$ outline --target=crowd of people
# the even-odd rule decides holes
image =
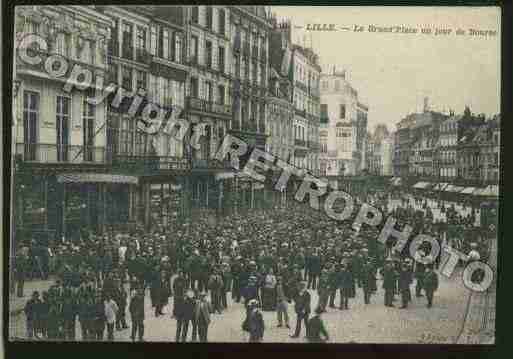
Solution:
[[[412,259],[407,249],[400,253],[391,252],[392,243],[383,246],[377,242],[379,229],[364,225],[358,232],[351,228],[351,223],[333,221],[320,212],[309,209],[306,205],[290,202],[287,209],[277,208],[218,217],[208,211],[185,222],[176,222],[165,226],[157,224],[149,230],[139,228],[128,234],[110,230],[101,235],[91,232],[83,233],[77,240],[57,242],[49,251],[55,258],[53,269],[57,279],[48,291],[35,292],[26,304],[27,336],[46,339],[77,340],[76,325],[78,319],[82,340],[104,340],[114,340],[116,331],[127,330],[129,313],[132,340],[144,340],[145,295],[148,291],[155,318],[163,316],[166,305],[172,305],[171,315],[177,320],[175,341],[188,341],[189,326],[193,325],[190,341],[208,342],[208,329],[213,315],[222,314],[230,303],[244,303],[245,318],[241,318],[242,330],[249,332],[249,341],[256,342],[263,341],[265,326],[261,311],[275,311],[277,327],[291,327],[289,308],[293,304],[296,322],[291,338],[299,338],[304,323],[308,340],[321,342],[329,337],[320,315],[328,310],[350,310],[350,305],[360,288],[365,304],[370,304],[377,292],[379,277],[384,291],[384,306],[393,307],[396,296],[400,296],[401,308],[407,308],[412,299],[410,288],[415,282],[415,298],[426,296],[428,308],[433,305],[433,297],[438,287],[438,277],[434,270],[439,263],[424,265],[421,260],[431,249],[422,245]],[[411,238],[417,233],[430,234],[442,242],[447,225],[434,220],[429,211],[419,212],[406,202],[393,210],[388,208],[389,194],[377,193],[357,198],[357,202],[370,203],[415,228]],[[16,261],[16,278],[23,278],[31,261],[30,244],[20,248]],[[309,291],[316,291],[319,299],[312,318],[312,299]],[[471,247],[482,253],[480,246],[487,244],[483,239]]]

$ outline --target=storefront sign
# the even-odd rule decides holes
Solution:
[[[92,183],[90,182],[113,183],[138,184],[138,177],[133,176],[117,175],[106,174],[86,173],[82,173],[78,174],[64,174],[57,176],[57,182],[62,183]]]

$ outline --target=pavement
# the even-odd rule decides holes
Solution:
[[[425,297],[414,298],[408,309],[399,309],[401,299],[397,295],[396,308],[384,307],[384,293],[381,287],[382,282],[378,280],[378,291],[371,299],[371,304],[367,305],[363,304],[363,291],[357,288],[356,298],[350,300],[349,310],[327,308],[328,312],[322,315],[331,338],[330,342],[347,343],[455,343],[465,318],[466,301],[470,292],[464,287],[459,269],[451,278],[440,277],[440,289],[435,293],[434,306],[427,309]],[[221,314],[212,314],[208,337],[210,342],[248,342],[248,335],[240,329],[245,315],[245,310],[242,303],[232,303],[229,293],[228,309]],[[177,321],[171,318],[172,298],[169,305],[164,308],[165,316],[155,317],[150,302],[149,293],[146,293],[145,308],[146,315],[145,326],[145,340],[152,342],[174,342]],[[263,342],[296,343],[306,342],[304,328],[299,339],[289,338],[295,327],[295,316],[292,305],[288,305],[291,329],[277,327],[276,312],[263,312],[266,329]],[[25,338],[25,321],[23,312],[10,315],[10,338]],[[130,329],[115,332],[115,341],[130,341]],[[312,308],[316,307],[318,299],[316,291],[310,290],[312,297]],[[81,341],[80,326],[77,320],[77,339]],[[190,326],[188,338],[189,341],[193,330]],[[129,316],[127,312],[128,321],[130,326]]]

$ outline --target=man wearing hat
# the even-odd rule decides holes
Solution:
[[[361,274],[361,283],[363,291],[364,297],[364,304],[370,304],[370,300],[371,294],[376,288],[376,270],[370,259],[366,259],[362,265]]]
[[[195,341],[197,340],[196,334],[199,334],[199,342],[207,342],[208,330],[211,321],[210,316],[210,304],[207,302],[206,297],[207,293],[203,290],[199,295],[199,300],[196,301],[194,309],[193,330],[193,336],[192,340]]]
[[[340,275],[340,264],[335,264],[337,265],[333,266],[329,272],[328,277],[329,302],[329,307],[331,308],[335,308],[335,301],[336,293],[338,286],[338,279]]]
[[[309,342],[317,343],[321,343],[329,340],[329,335],[326,329],[323,321],[321,317],[323,310],[318,306],[315,311],[315,315],[309,319],[307,329],[307,338]],[[321,334],[323,337],[322,339]]]
[[[194,316],[195,302],[193,298],[194,294],[192,290],[190,290],[181,293],[182,297],[178,302],[176,302],[174,311],[177,322],[176,336],[175,338],[176,342],[186,342],[188,329],[190,320],[191,322]]]
[[[264,334],[265,326],[262,314],[258,308],[259,304],[258,301],[253,299],[248,304],[248,318],[247,316],[249,333],[250,333],[249,342],[261,342]]]
[[[341,267],[341,272],[340,270],[338,281],[338,285],[341,297],[339,310],[348,309],[348,300],[352,295],[353,285],[354,285],[352,273],[349,269],[347,264],[343,263]]]
[[[401,309],[406,309],[411,296],[410,289],[410,285],[412,282],[412,274],[409,266],[407,262],[403,262],[401,266],[398,282],[398,287],[401,295],[402,303]]]
[[[426,268],[425,264],[420,261],[425,257],[425,252],[421,249],[417,249],[417,250],[414,256],[414,271],[416,279],[416,285],[415,289],[416,297],[422,297],[421,290],[422,292],[423,286],[423,282]]]
[[[137,334],[138,334],[139,341],[143,341],[144,331],[144,321],[145,317],[144,306],[144,289],[139,287],[136,291],[135,296],[131,299],[129,307],[129,311],[131,315],[132,327],[131,339],[134,341]]]
[[[424,279],[424,289],[426,293],[427,300],[428,302],[427,307],[430,308],[432,307],[432,304],[434,293],[438,288],[439,283],[437,274],[433,271],[433,267],[432,264],[431,264],[426,267],[426,271]]]
[[[39,291],[34,291],[31,299],[27,301],[24,310],[26,317],[26,323],[27,337],[31,340],[35,335],[37,339],[38,338],[35,324],[38,320],[39,308],[41,304],[39,297]]]
[[[393,266],[393,261],[389,259],[385,262],[385,266],[383,269],[383,288],[385,292],[384,298],[385,306],[392,307],[394,306],[392,302],[393,302],[394,292],[396,284],[396,274],[395,270]]]
[[[307,283],[303,281],[300,284],[300,288],[299,292],[295,298],[295,308],[297,319],[295,333],[290,337],[294,338],[298,338],[300,334],[301,330],[301,322],[304,321],[306,328],[308,321],[309,316],[311,309],[310,310],[311,301],[311,297],[309,293],[306,289]]]

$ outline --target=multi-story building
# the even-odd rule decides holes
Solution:
[[[273,30],[270,37],[269,53],[270,71],[268,98],[268,130],[269,136],[267,139],[266,150],[280,159],[294,163],[294,152],[295,140],[293,132],[293,124],[295,111],[292,101],[292,84],[289,78],[291,63],[291,44],[286,32],[291,27],[290,22],[285,22],[279,23],[273,17]]]
[[[369,174],[380,176],[391,176],[393,171],[392,167],[393,147],[393,138],[384,124],[379,124],[375,129],[373,134],[369,134],[367,138],[367,170]]]
[[[355,133],[355,139],[353,151],[353,156],[355,163],[356,173],[360,173],[363,169],[367,168],[366,161],[366,153],[367,127],[368,107],[359,101],[357,104],[357,118],[356,125],[354,129]]]
[[[457,167],[459,179],[482,184],[497,184],[500,176],[499,168],[500,140],[500,118],[498,115],[493,118],[485,121],[484,117],[479,117],[471,119],[464,116],[459,120],[459,136],[457,150]]]
[[[312,173],[318,173],[319,169],[319,144],[320,106],[320,93],[319,89],[321,68],[318,63],[318,55],[314,53],[312,49],[302,47],[298,45],[293,45],[292,50],[292,60],[291,79],[293,86],[293,101],[295,109],[294,124],[295,149],[294,160],[295,165],[305,169]]]
[[[321,79],[321,117],[324,123],[325,135],[321,136],[321,146],[325,143],[327,148],[321,164],[321,173],[326,169],[326,175],[358,175],[365,167],[367,112],[367,106],[358,101],[358,93],[345,78],[345,72],[338,72],[334,71],[330,74],[322,74]]]
[[[487,137],[485,142],[481,148],[481,157],[483,160],[483,170],[482,177],[484,181],[491,183],[498,184],[500,177],[500,123],[501,119],[500,115],[496,115],[491,120],[487,121]]]
[[[452,115],[444,121],[439,122],[439,137],[436,152],[435,171],[440,180],[447,182],[454,180],[457,176],[458,173],[457,168],[457,164],[458,128],[458,124],[461,117]]]
[[[86,223],[97,226],[107,223],[110,219],[107,214],[109,201],[104,195],[107,187],[111,188],[120,183],[130,183],[134,178],[110,176],[107,169],[107,133],[105,125],[107,118],[105,103],[92,106],[85,100],[92,94],[75,86],[69,91],[64,86],[75,64],[94,74],[93,83],[97,76],[107,76],[107,47],[112,19],[90,7],[82,6],[21,6],[16,8],[15,35],[18,41],[28,34],[40,35],[47,44],[46,48],[31,43],[28,55],[41,58],[40,64],[30,64],[22,59],[17,45],[14,80],[18,85],[18,93],[14,111],[16,127],[15,132],[17,166],[15,178],[16,186],[16,205],[17,230],[46,230],[66,236],[73,236],[73,230],[80,228],[76,223]],[[43,65],[54,53],[67,64],[68,70],[58,76]],[[51,67],[55,71],[62,69],[59,65]]]
[[[214,156],[219,145],[227,132],[232,115],[232,100],[230,94],[231,83],[232,50],[230,42],[233,33],[230,24],[230,8],[217,6],[192,6],[187,9],[188,13],[187,19],[189,24],[187,54],[188,65],[190,66],[190,77],[188,81],[188,95],[187,99],[189,119],[191,123],[197,124],[199,130],[203,131],[199,151],[193,151],[193,158],[196,165],[206,166],[207,162]]]
[[[394,164],[393,162],[394,170],[394,175],[398,177],[407,177],[410,171],[409,168],[409,160],[411,151],[410,128],[413,124],[413,120],[414,120],[412,116],[407,116],[396,124],[396,131],[394,135]]]
[[[265,149],[267,132],[266,126],[267,95],[269,71],[269,61],[268,57],[269,37],[272,27],[270,17],[263,6],[230,6],[229,25],[231,29],[231,75],[233,79],[230,95],[233,102],[233,114],[229,132],[242,139],[251,147]]]
[[[183,7],[163,6],[98,6],[99,10],[113,21],[108,52],[109,73],[112,81],[120,86],[127,94],[129,98],[142,93],[145,102],[151,102],[166,111],[170,110],[180,113],[185,109],[186,82],[188,71],[185,61],[186,35]],[[183,143],[175,139],[170,132],[160,131],[155,135],[149,135],[138,128],[137,122],[141,113],[132,114],[128,112],[132,101],[123,101],[118,108],[108,107],[107,141],[112,161],[113,171],[138,175],[138,184],[119,188],[114,201],[119,209],[126,209],[119,218],[120,222],[127,220],[146,224],[150,223],[150,213],[161,213],[156,220],[163,221],[171,210],[160,203],[160,208],[152,208],[152,192],[158,191],[164,198],[164,193],[170,194],[182,186],[183,178],[178,180],[172,176],[188,170],[190,165],[185,155]]]

